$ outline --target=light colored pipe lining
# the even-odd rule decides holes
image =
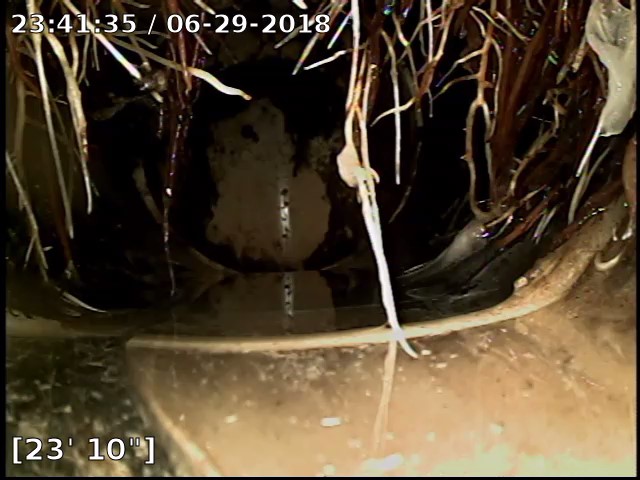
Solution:
[[[480,311],[433,321],[418,322],[403,326],[407,338],[436,336],[466,329],[489,325],[523,316],[548,306],[564,297],[590,265],[595,254],[606,246],[611,237],[611,231],[624,217],[624,204],[620,198],[603,214],[592,219],[581,228],[572,239],[539,262],[526,277],[526,284],[517,289],[509,299],[493,307]],[[230,337],[219,338],[160,335],[139,335],[129,340],[127,346],[131,348],[156,348],[213,353],[240,353],[264,351],[285,351],[354,346],[358,345],[386,343],[393,339],[392,331],[385,326],[336,332],[288,336],[277,336],[256,338]]]

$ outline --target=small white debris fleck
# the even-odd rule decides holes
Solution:
[[[520,277],[514,282],[514,287],[516,290],[524,287],[527,286],[528,282],[528,279],[524,276]]]
[[[228,424],[232,424],[238,421],[238,415],[233,414],[226,417],[225,418],[225,423]]]
[[[100,392],[96,391],[91,391],[90,394],[91,397],[99,401],[103,400],[104,397],[103,396]]]
[[[526,352],[522,354],[522,358],[523,357],[527,359],[533,359],[536,357],[530,352]]]
[[[459,355],[455,353],[451,354],[449,357],[450,359],[454,359],[458,357]]]
[[[509,331],[505,328],[500,328],[500,330],[502,333],[506,333]]]
[[[504,427],[501,425],[496,423],[492,423],[489,427],[489,429],[493,434],[498,435],[502,434],[504,430]]]
[[[328,465],[324,465],[322,470],[324,475],[335,475],[336,473],[336,468],[335,466],[331,464],[326,464]]]
[[[438,369],[443,369],[447,367],[447,363],[445,362],[440,362],[433,365]]]
[[[436,433],[434,432],[428,432],[426,436],[426,440],[429,442],[435,442],[436,438]]]
[[[180,422],[184,422],[185,418],[185,414],[183,412],[181,415],[180,413],[179,420]]]
[[[419,353],[423,356],[427,356],[431,354],[432,352],[432,351],[428,349],[424,349]]]
[[[321,425],[324,427],[334,427],[339,426],[343,423],[342,422],[341,418],[337,417],[326,417],[321,420]]]
[[[359,439],[349,439],[347,443],[348,447],[354,449],[358,449],[362,448],[362,441]]]
[[[400,467],[404,462],[404,457],[400,454],[396,453],[381,459],[376,459],[374,458],[366,460],[362,463],[361,468],[366,471],[374,473],[387,473]]]

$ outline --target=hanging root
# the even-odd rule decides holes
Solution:
[[[388,267],[383,246],[379,212],[375,194],[375,184],[378,179],[376,173],[371,168],[369,161],[367,129],[368,104],[370,93],[371,81],[376,66],[369,64],[366,53],[361,60],[359,56],[360,36],[360,21],[358,0],[353,0],[351,13],[353,20],[353,43],[351,72],[346,106],[347,110],[347,118],[345,122],[345,146],[337,158],[339,172],[343,180],[351,187],[357,187],[366,228],[376,261],[383,302],[388,321],[394,333],[394,337],[408,355],[417,359],[417,355],[405,338],[398,320]],[[354,136],[356,118],[360,135],[359,142],[360,152],[356,146]]]
[[[20,200],[24,208],[31,234],[31,246],[28,248],[30,253],[32,245],[35,249],[39,268],[44,280],[47,281],[47,274],[48,264],[40,238],[38,225],[27,193],[22,185],[15,165],[9,153],[5,149],[5,155],[6,167],[15,186]],[[25,264],[28,260],[28,255],[25,261]]]
[[[595,124],[595,117],[584,98],[589,88],[599,88],[598,69],[582,68],[575,62],[585,54],[580,27],[586,20],[586,9],[566,2],[562,9],[553,9],[551,1],[537,3],[543,9],[516,2],[445,1],[434,10],[429,0],[412,3],[420,8],[414,32],[403,32],[404,11],[399,13],[392,5],[385,14],[377,10],[360,11],[361,1],[351,0],[340,2],[325,2],[325,8],[331,9],[332,29],[330,47],[351,19],[351,45],[328,60],[351,53],[351,65],[346,106],[345,145],[337,159],[339,175],[349,186],[357,188],[370,241],[374,249],[386,313],[394,331],[402,332],[394,323],[393,298],[385,286],[388,280],[375,197],[377,175],[369,166],[366,128],[388,115],[394,115],[395,136],[395,181],[399,183],[401,132],[400,114],[415,105],[419,107],[424,94],[435,100],[457,83],[473,80],[477,87],[466,116],[464,159],[470,175],[468,202],[475,217],[486,225],[501,226],[497,234],[510,243],[534,227],[536,242],[547,231],[550,221],[561,212],[565,185],[575,189],[567,207],[572,220],[593,181],[609,158],[604,154],[591,166],[589,160],[600,132],[600,125],[585,146],[576,124]],[[450,36],[464,28],[472,53],[465,53],[438,81],[439,91],[431,95],[432,82]],[[393,105],[370,122],[368,105],[375,97],[378,79],[385,74],[391,79]],[[396,71],[405,59],[414,78],[414,97],[400,104]],[[481,167],[474,137],[477,120],[484,123],[483,154],[487,165]],[[481,177],[487,178],[489,208],[482,206],[478,193]],[[300,61],[305,61],[323,37],[312,38]],[[470,74],[449,79],[458,66],[471,70]],[[578,147],[585,155],[577,159],[569,154]],[[562,164],[562,172],[577,172],[575,178],[571,173],[556,175]],[[534,127],[539,133],[529,138]],[[389,15],[393,23],[380,16]],[[382,62],[380,51],[387,54]],[[534,84],[532,75],[539,75]],[[570,68],[574,75],[566,75]]]
[[[62,12],[85,16],[89,34],[56,35],[45,29],[41,34],[32,33],[26,36],[7,35],[10,43],[9,59],[16,74],[16,126],[13,135],[13,161],[11,166],[15,171],[14,183],[25,181],[22,153],[24,140],[24,125],[29,122],[25,109],[25,98],[29,95],[37,96],[42,106],[44,122],[54,167],[54,176],[59,198],[53,206],[57,221],[56,225],[68,262],[72,262],[69,240],[75,238],[72,204],[72,182],[64,161],[62,146],[69,143],[60,105],[68,109],[73,126],[70,151],[77,153],[86,197],[86,211],[89,215],[94,209],[93,188],[89,173],[87,123],[84,110],[81,83],[86,82],[90,68],[99,69],[98,55],[100,46],[126,70],[136,83],[147,86],[146,76],[152,73],[152,62],[164,66],[182,75],[188,93],[193,79],[201,80],[224,94],[240,96],[248,101],[251,97],[242,91],[223,84],[212,74],[196,67],[197,51],[210,52],[200,37],[195,36],[196,45],[193,59],[186,56],[186,35],[179,35],[175,42],[177,53],[170,58],[152,53],[157,47],[137,34],[109,34],[96,32],[94,21],[98,14],[95,2],[80,3],[74,0],[53,0],[51,8],[60,8]],[[146,9],[150,6],[122,0],[112,0],[113,12],[124,16],[130,6]],[[63,98],[58,98],[59,93],[52,91],[51,77],[52,69],[58,70],[66,88]],[[38,0],[25,0],[28,15],[45,14],[45,19],[50,12]],[[160,104],[166,89],[153,84],[148,93]],[[19,186],[19,207],[30,209],[26,190]],[[25,55],[33,59],[34,73],[23,70],[22,62]],[[140,59],[139,66],[123,55],[123,50],[133,51]],[[210,14],[215,13],[204,0],[196,0],[196,6]],[[29,254],[34,247],[39,256],[42,250],[39,241],[32,240]],[[34,228],[35,215],[28,214],[33,239],[37,238]],[[173,38],[165,32],[149,30],[148,34]],[[179,13],[177,1],[172,1],[170,7]],[[56,64],[51,64],[45,55],[50,55]]]
[[[372,457],[376,458],[381,456],[384,436],[388,428],[388,422],[391,398],[393,389],[393,383],[395,374],[397,358],[397,342],[392,341],[388,343],[388,348],[384,364],[383,380],[380,399],[374,425]]]
[[[383,31],[382,36],[388,48],[390,58],[391,70],[391,78],[393,87],[394,109],[395,141],[395,180],[397,185],[400,185],[400,172],[401,150],[401,134],[400,101],[397,66],[397,62],[394,47],[389,38]]]
[[[92,198],[91,187],[87,163],[88,159],[87,125],[82,104],[82,99],[80,89],[75,76],[74,71],[68,61],[62,45],[55,36],[47,32],[45,36],[56,56],[62,69],[67,85],[67,97],[76,135],[78,149],[80,153],[80,160],[82,172],[87,199],[87,213],[90,214],[92,210]]]
[[[19,75],[16,75],[15,79],[16,89],[16,100],[17,104],[16,115],[16,126],[13,139],[13,149],[16,160],[18,178],[24,179],[25,175],[23,165],[23,157],[22,153],[24,141],[24,127],[27,121],[26,116],[26,92],[25,85]],[[21,209],[26,207],[23,203],[22,195],[19,198],[19,208]]]
[[[30,34],[32,51],[37,70],[40,92],[47,130],[48,135],[56,171],[56,176],[62,200],[67,232],[70,238],[73,238],[74,232],[71,208],[71,204],[62,168],[62,164],[59,147],[57,141],[52,117],[51,102],[52,98],[45,69],[42,48],[42,37],[38,34]],[[27,0],[27,8],[30,15],[37,13],[35,4],[35,0]]]
[[[498,234],[513,240],[534,225],[536,238],[540,238],[554,215],[564,215],[565,187],[574,189],[567,202],[569,221],[574,222],[584,198],[614,155],[590,159],[599,138],[613,132],[606,116],[597,121],[590,98],[598,96],[613,77],[628,84],[625,74],[633,65],[625,61],[611,64],[611,52],[590,52],[582,25],[607,27],[611,35],[612,18],[597,17],[588,23],[586,3],[548,0],[517,2],[466,0],[375,2],[360,0],[324,0],[313,13],[329,15],[328,31],[311,33],[293,72],[314,68],[349,54],[351,67],[346,101],[345,144],[337,159],[339,175],[357,194],[377,265],[383,305],[394,337],[408,354],[415,356],[398,323],[383,244],[376,194],[378,176],[369,163],[368,128],[386,116],[394,115],[395,143],[392,161],[397,185],[401,180],[402,112],[411,108],[422,109],[425,94],[432,103],[462,81],[475,81],[476,92],[466,115],[464,158],[470,177],[468,200],[473,214],[483,223],[502,227]],[[212,74],[198,68],[196,59],[209,52],[201,36],[153,31],[146,32],[169,40],[169,51],[162,54],[143,36],[96,33],[93,20],[97,15],[96,1],[54,0],[54,4],[75,15],[87,13],[89,35],[56,36],[46,33],[11,39],[34,59],[34,75],[23,75],[18,82],[17,127],[14,133],[16,178],[24,184],[21,155],[25,95],[34,94],[40,97],[55,169],[55,181],[60,194],[63,212],[55,217],[70,239],[74,236],[69,182],[63,173],[61,154],[61,116],[45,72],[45,50],[50,53],[65,82],[67,103],[75,131],[70,140],[78,154],[87,197],[87,212],[92,210],[91,185],[87,164],[87,123],[83,112],[80,84],[87,81],[88,68],[99,69],[98,51],[103,48],[135,81],[148,86],[147,77],[159,64],[167,78],[181,85],[149,90],[172,123],[188,109],[192,90],[201,80],[224,94],[250,99],[247,93],[224,84]],[[466,33],[468,50],[441,77],[438,69],[450,39]],[[381,81],[386,75],[390,79],[393,107],[370,119]],[[485,124],[484,149],[486,173],[473,137],[477,119]],[[215,14],[210,0],[194,0],[191,6],[202,16]],[[147,8],[130,0],[111,0],[116,12],[124,15],[130,7]],[[410,98],[401,103],[398,72],[406,73]],[[186,14],[183,2],[170,0],[164,13]],[[488,209],[478,197],[482,177],[488,178]],[[629,29],[625,45],[615,50],[628,59],[632,37]],[[622,238],[629,238],[635,230],[635,199],[629,225]],[[43,2],[26,0],[29,14],[37,12]],[[277,49],[302,32],[297,28],[276,45]],[[469,74],[450,79],[458,67],[469,69]],[[596,127],[592,137],[584,138],[585,125]],[[323,44],[327,50],[317,59],[311,57]],[[632,104],[620,97],[609,105]],[[290,0],[301,9],[308,9],[304,1]],[[632,16],[619,17],[629,27]],[[125,50],[133,53],[134,62],[123,55]],[[14,47],[9,60],[16,63]],[[583,153],[580,159],[571,155],[576,151]],[[327,54],[339,42],[344,45]],[[438,91],[432,93],[434,77]]]
[[[589,171],[585,170],[581,173],[570,202],[568,217],[568,223],[573,223],[581,200],[593,176],[599,167],[603,160],[607,157],[610,152],[610,148],[607,148],[598,158],[591,169]]]
[[[104,34],[96,32],[95,26],[91,20],[87,17],[87,24],[92,36],[96,41],[100,42],[103,46],[114,58],[119,63],[126,69],[133,78],[139,81],[142,81],[142,76],[137,67],[136,67],[123,56],[111,43]],[[75,15],[80,15],[82,14],[78,8],[77,9],[70,0],[60,0],[69,11],[70,11]]]
[[[374,253],[378,270],[378,275],[382,293],[382,299],[389,323],[394,332],[395,341],[399,342],[404,351],[413,358],[418,358],[418,356],[406,339],[399,324],[391,284],[388,267],[382,243],[382,238],[378,208],[375,199],[367,188],[367,183],[370,183],[366,177],[372,175],[364,170],[357,171],[359,197],[362,203],[362,210],[369,237]]]
[[[484,35],[484,41],[481,48],[478,52],[480,57],[480,65],[477,73],[473,75],[477,83],[477,88],[476,97],[471,104],[467,114],[465,132],[466,130],[465,151],[464,158],[468,166],[470,178],[469,200],[471,209],[477,219],[483,221],[487,221],[491,218],[493,214],[482,211],[478,205],[476,194],[477,182],[477,177],[473,154],[473,130],[475,123],[476,112],[480,108],[483,114],[486,132],[484,141],[487,147],[490,133],[494,128],[493,121],[490,108],[485,99],[485,90],[490,83],[486,80],[490,52],[492,47],[494,24],[489,22]],[[490,192],[494,192],[494,183],[492,177],[493,170],[490,159],[490,155],[487,156],[490,187]],[[495,10],[495,1],[492,1],[492,15]],[[488,149],[486,153],[490,153]]]
[[[338,168],[341,178],[351,187],[357,187],[369,238],[373,248],[378,268],[383,300],[388,319],[399,341],[403,338],[397,320],[383,246],[375,197],[375,173],[369,165],[367,146],[368,109],[370,80],[373,70],[382,68],[378,60],[379,43],[387,46],[389,75],[392,83],[394,107],[377,116],[372,125],[389,114],[394,114],[395,138],[394,166],[396,184],[400,182],[401,134],[401,112],[417,104],[422,96],[429,93],[436,68],[443,56],[456,11],[464,6],[466,2],[444,2],[438,10],[433,10],[430,0],[420,2],[420,21],[410,37],[404,34],[399,16],[394,11],[390,14],[393,20],[393,38],[383,28],[366,30],[367,37],[362,39],[360,4],[358,0],[349,2],[329,2],[332,8],[332,23],[339,13],[350,19],[352,31],[351,48],[351,68],[346,105],[347,113],[345,124],[345,146],[338,156]],[[475,216],[484,222],[496,218],[496,205],[488,212],[480,210],[476,196],[477,175],[473,152],[473,134],[476,112],[481,109],[486,130],[484,142],[489,175],[490,199],[496,203],[496,189],[489,140],[495,129],[495,117],[499,98],[503,67],[503,52],[495,37],[495,30],[507,37],[512,36],[526,44],[530,40],[516,29],[504,14],[497,11],[497,2],[492,0],[489,14],[471,4],[466,14],[477,24],[483,39],[481,47],[456,62],[453,68],[479,58],[479,67],[475,73],[452,81],[440,91],[440,96],[454,84],[466,80],[475,80],[477,84],[476,97],[469,107],[466,129],[465,156],[470,175],[469,203]],[[398,63],[407,58],[415,80],[415,97],[400,105],[397,73]],[[424,64],[418,69],[411,44],[417,38],[423,43],[428,36],[428,45],[423,45],[422,51]],[[304,61],[317,41],[314,37],[299,60]],[[394,42],[401,44],[404,53],[397,58]],[[493,88],[491,105],[485,97],[487,88]],[[360,133],[359,143],[353,138],[356,128]],[[344,19],[334,37],[340,33],[346,23]],[[401,346],[407,351],[411,348],[401,342]],[[547,141],[543,141],[538,144],[540,150]],[[385,72],[375,72],[378,77]],[[348,4],[351,10],[345,12]],[[478,15],[484,16],[484,23]],[[514,215],[511,210],[507,217]]]
[[[169,59],[159,56],[140,47],[136,47],[120,40],[114,38],[110,40],[113,44],[129,50],[137,52],[144,56],[148,59],[179,72],[187,72],[191,75],[204,81],[217,90],[224,94],[234,96],[239,96],[246,100],[250,100],[252,97],[241,90],[223,84],[220,80],[210,73],[196,67],[190,66],[185,67],[178,63]]]

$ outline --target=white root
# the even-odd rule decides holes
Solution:
[[[7,150],[5,152],[6,167],[13,182],[21,202],[24,207],[31,232],[32,241],[29,250],[31,250],[31,246],[35,247],[39,262],[41,272],[45,280],[47,280],[46,270],[48,269],[48,265],[40,239],[38,225],[27,194],[22,185],[13,161]]]
[[[196,5],[202,10],[207,13],[214,16],[216,15],[215,11],[210,7],[202,0],[193,0]]]
[[[78,82],[78,77],[80,58],[78,46],[76,36],[76,34],[72,32],[69,37],[69,44],[71,52],[71,57],[72,59],[71,64],[71,68],[73,72],[73,76],[74,80]]]
[[[60,190],[65,218],[65,222],[68,234],[72,238],[74,233],[70,201],[65,182],[59,148],[55,136],[50,100],[50,94],[49,87],[44,66],[44,60],[42,52],[42,37],[38,34],[32,34],[30,36],[33,46],[33,51],[42,99],[42,103],[49,140],[56,170],[57,181]],[[27,4],[27,8],[30,15],[35,14],[36,10],[34,0],[28,0]]]
[[[318,40],[319,36],[318,34],[315,34],[310,40],[305,47],[298,60],[292,74],[295,75],[298,73],[304,62],[312,50]]]
[[[387,319],[393,333],[393,339],[398,342],[404,351],[413,358],[419,358],[408,342],[398,320],[388,266],[383,245],[379,213],[375,193],[375,182],[379,180],[377,174],[371,167],[369,162],[366,117],[367,119],[369,92],[374,66],[370,67],[366,73],[365,89],[362,89],[362,79],[367,62],[366,53],[361,64],[359,59],[360,34],[359,0],[352,0],[353,38],[351,71],[346,105],[347,115],[345,122],[345,145],[337,158],[339,174],[345,183],[352,187],[357,187],[366,228],[376,261],[383,305],[386,313]],[[360,158],[353,137],[355,116],[357,116],[360,135]],[[357,106],[362,98],[362,110]]]
[[[584,172],[580,178],[571,199],[568,217],[570,224],[574,221],[580,202],[589,184],[591,179],[604,159],[610,153],[610,146],[600,155],[589,172]]]
[[[416,103],[415,98],[412,98],[406,102],[406,103],[390,109],[380,114],[371,122],[371,126],[373,126],[379,122],[382,119],[391,114],[397,115],[402,112],[407,110]]]
[[[186,69],[188,73],[204,81],[222,93],[233,96],[239,96],[246,100],[250,100],[252,97],[241,90],[225,85],[219,80],[214,76],[208,72],[197,68],[188,66]]]
[[[120,53],[103,34],[97,32],[93,23],[87,18],[87,24],[92,33],[93,37],[102,44],[104,48],[108,50],[111,54],[129,73],[133,77],[137,80],[141,80],[142,76],[137,68]],[[75,15],[82,15],[82,13],[72,4],[70,0],[61,0],[65,7]]]
[[[601,272],[605,272],[615,267],[619,262],[624,252],[621,252],[612,258],[608,260],[603,260],[601,251],[596,256],[594,260],[594,265],[596,269]]]
[[[392,43],[386,33],[382,32],[382,36],[387,45],[389,53],[391,66],[391,77],[393,89],[394,107],[395,142],[395,177],[396,185],[400,185],[400,173],[401,151],[401,128],[400,105],[398,77],[395,51]]]
[[[326,49],[330,50],[333,46],[339,37],[346,26],[351,17],[351,13],[348,13],[343,19],[336,31],[329,42]]]
[[[586,167],[597,141],[601,134],[602,129],[602,125],[601,121],[599,121],[588,145],[578,166],[575,176],[578,177],[582,174]]]
[[[61,292],[62,299],[70,304],[87,310],[96,313],[107,313],[107,311],[99,309],[88,304],[82,301],[76,297],[67,292]]]
[[[394,339],[399,342],[404,351],[413,358],[418,358],[418,356],[406,339],[398,320],[386,257],[384,253],[378,209],[377,204],[371,195],[367,188],[367,181],[366,176],[371,174],[362,169],[357,174],[359,195],[362,203],[362,209],[369,237],[374,253],[378,270],[378,276],[382,292],[382,300],[387,316],[388,321],[394,333]]]
[[[80,62],[82,66],[78,78],[78,83],[83,82],[86,78],[86,70],[88,61],[89,49],[91,45],[92,41],[92,37],[86,35],[83,47],[82,58],[82,62]]]
[[[354,98],[357,77],[357,73],[359,61],[360,33],[359,1],[360,0],[352,0],[351,19],[352,17],[352,34],[353,38],[351,70],[346,105],[348,111],[351,111]]]
[[[76,134],[76,138],[80,155],[80,160],[82,172],[87,199],[87,213],[90,214],[92,210],[92,197],[90,181],[88,169],[88,153],[87,124],[82,104],[82,98],[78,83],[76,81],[75,73],[68,61],[63,47],[57,38],[47,31],[44,35],[55,54],[63,71],[67,87],[67,98],[69,102],[69,107]]]
[[[305,67],[304,66],[304,71],[313,69],[325,64],[327,64],[333,61],[349,52],[346,50],[342,50],[335,53],[331,56],[325,59],[316,62]]]
[[[241,90],[225,85],[213,75],[201,69],[195,67],[187,66],[186,71],[192,75],[204,81],[222,93],[230,95],[240,96],[246,100],[250,100],[252,97]],[[149,59],[180,72],[185,71],[184,67],[172,61],[166,59],[144,49],[135,47],[117,39],[111,39],[112,43],[126,49],[144,54]]]
[[[24,174],[22,160],[22,154],[24,142],[24,127],[26,123],[26,91],[24,83],[18,76],[15,77],[16,91],[16,100],[17,104],[16,113],[16,127],[14,132],[13,145],[13,149],[17,164],[17,171],[19,179],[24,179]],[[21,196],[20,198],[19,203],[19,207],[21,210],[24,206]]]
[[[433,19],[433,12],[431,2],[431,0],[426,0],[425,4],[426,8],[426,17],[428,32],[428,42],[429,40],[428,56],[427,58],[429,63],[433,62],[434,56],[434,42]]]

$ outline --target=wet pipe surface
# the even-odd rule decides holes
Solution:
[[[169,348],[155,349],[125,346],[124,339],[104,338],[63,339],[9,337],[7,348],[7,437],[72,437],[78,442],[87,437],[118,438],[152,436],[156,438],[156,465],[144,465],[144,450],[116,462],[86,461],[87,452],[73,450],[62,462],[26,462],[8,467],[11,475],[173,475],[177,474],[272,475],[339,475],[366,474],[477,475],[555,474],[559,475],[632,474],[635,468],[635,341],[635,261],[626,257],[613,276],[593,272],[563,301],[514,322],[413,341],[421,359],[398,358],[390,415],[381,453],[371,451],[371,435],[379,396],[386,345],[375,345],[290,352],[255,352],[248,354],[214,354]]]

